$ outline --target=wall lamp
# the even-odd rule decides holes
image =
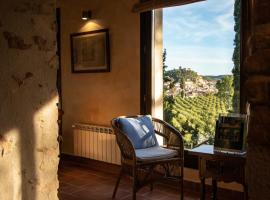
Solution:
[[[87,20],[91,19],[92,15],[91,11],[89,10],[86,10],[82,11],[82,20]]]

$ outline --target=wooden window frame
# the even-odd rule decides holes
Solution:
[[[152,77],[152,43],[153,29],[152,25],[153,15],[153,11],[149,11],[140,13],[140,114],[151,114],[151,104],[152,98],[151,93],[152,95],[151,89],[152,81],[151,83]],[[246,56],[244,50],[245,44],[244,44],[246,36],[246,27],[248,27],[248,2],[244,1],[241,1],[241,33],[240,56],[240,112],[243,113],[245,112],[246,99],[244,94],[243,85],[245,78],[245,71],[243,63],[244,59]],[[194,169],[198,169],[198,160],[197,156],[189,155],[187,150],[185,150],[185,162],[184,166],[188,168]]]

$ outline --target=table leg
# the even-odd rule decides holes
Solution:
[[[205,179],[203,176],[201,179],[200,177],[201,183],[201,187],[200,196],[200,200],[204,200],[205,198]]]
[[[212,196],[213,194],[212,198],[213,200],[217,200],[217,181],[214,179],[212,179]]]

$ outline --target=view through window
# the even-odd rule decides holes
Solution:
[[[208,0],[206,1],[182,6],[163,9],[163,37],[164,49],[163,56],[164,90],[164,119],[180,130],[184,135],[185,147],[189,149],[206,140],[213,144],[215,129],[215,123],[219,114],[223,114],[231,112],[239,112],[240,70],[240,0]]]

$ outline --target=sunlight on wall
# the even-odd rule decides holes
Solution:
[[[21,197],[22,179],[17,176],[18,172],[20,175],[21,176],[23,176],[21,169],[22,169],[21,163],[21,146],[20,135],[20,131],[17,129],[13,129],[6,134],[11,136],[10,137],[15,139],[14,143],[13,143],[15,147],[14,150],[13,154],[12,165],[14,168],[13,178],[12,180],[14,187],[13,199],[20,199]]]
[[[99,24],[101,24],[100,20],[90,20],[86,22],[85,23],[81,28],[80,30],[79,28],[79,32],[83,32],[87,31],[100,29],[104,27]]]
[[[21,150],[20,143],[20,134],[18,128],[14,128],[3,134],[5,139],[4,140],[0,142],[0,150],[1,154],[0,167],[1,168],[0,173],[0,180],[2,180],[6,182],[6,183],[2,189],[1,187],[0,199],[2,199],[6,198],[5,193],[12,195],[12,199],[21,199],[21,197],[22,179],[17,177],[19,176],[17,175],[22,176],[21,169],[21,157],[20,148]],[[12,158],[9,162],[5,162],[5,160],[10,158],[11,156]],[[5,163],[10,163],[7,165],[3,164]],[[12,177],[12,179],[9,178]],[[1,196],[4,195],[4,197]]]
[[[42,134],[36,135],[35,142],[36,148],[35,146],[36,151],[34,153],[34,158],[39,165],[35,165],[37,176],[41,177],[36,177],[39,182],[37,184],[37,199],[45,195],[50,197],[50,191],[54,191],[49,188],[59,188],[58,182],[54,180],[49,179],[46,175],[48,173],[52,173],[53,171],[57,171],[58,166],[54,164],[58,162],[59,158],[58,157],[58,151],[59,145],[57,139],[58,134],[54,135],[50,134],[51,130],[58,130],[57,118],[58,114],[57,106],[56,105],[59,100],[57,95],[54,96],[34,114],[33,123],[34,121],[34,132]],[[40,188],[40,186],[44,186],[45,184],[46,188]],[[54,136],[56,138],[52,139],[53,135]],[[54,178],[57,179],[57,174]],[[44,173],[38,173],[42,171]]]

